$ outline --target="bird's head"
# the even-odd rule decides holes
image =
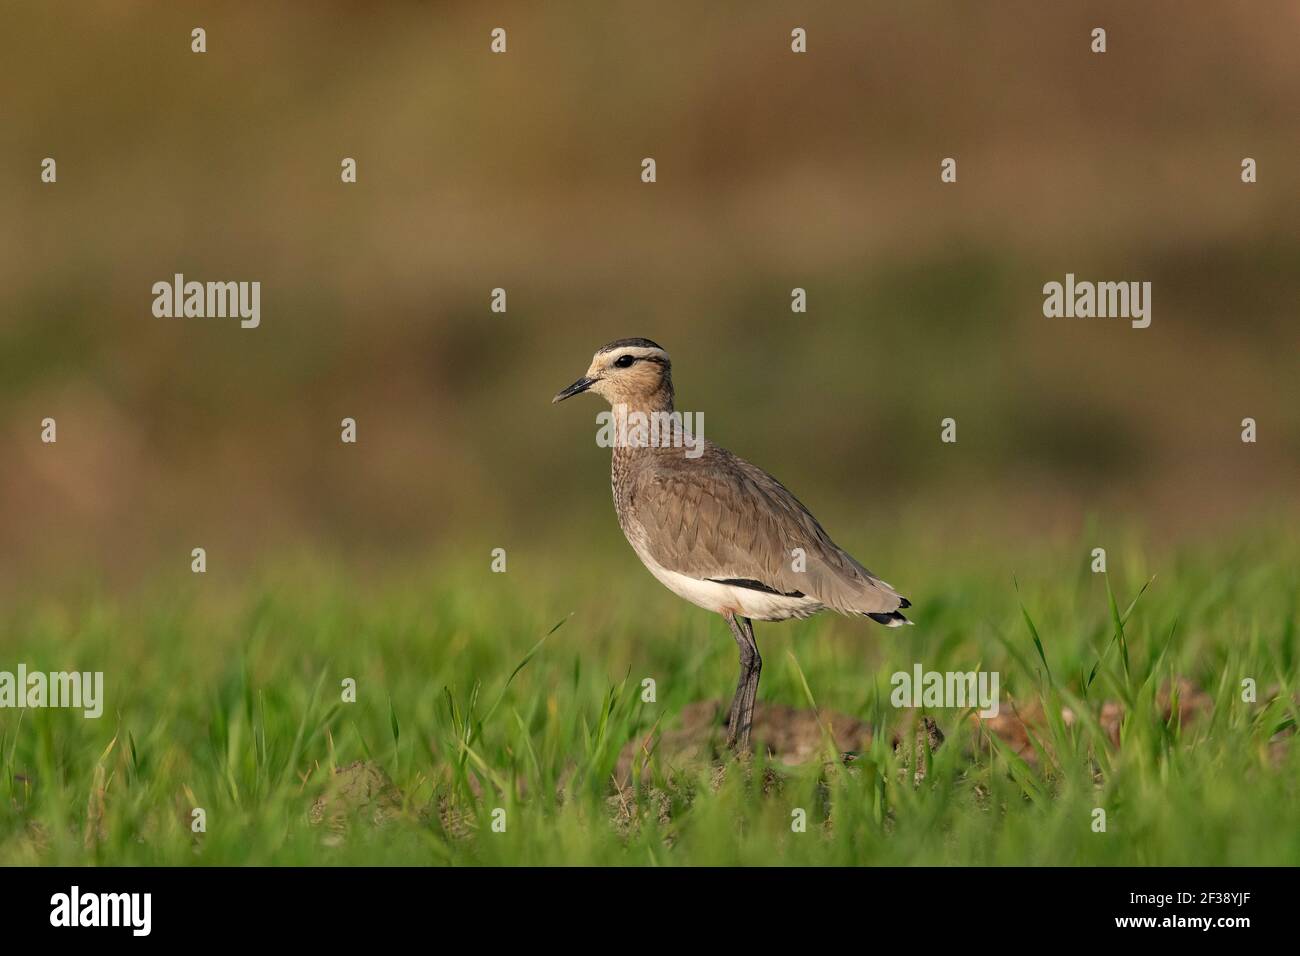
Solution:
[[[654,342],[643,338],[628,338],[612,342],[597,350],[585,375],[555,395],[552,403],[557,403],[585,391],[592,391],[602,396],[612,405],[625,405],[631,408],[651,410],[673,410],[673,391],[670,360],[667,352]]]

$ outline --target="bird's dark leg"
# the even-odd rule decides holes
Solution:
[[[740,753],[749,750],[751,727],[762,663],[753,634],[752,624],[748,619],[728,613],[724,615],[739,647],[740,670],[737,688],[731,707],[728,725],[727,746]]]
[[[744,738],[741,744],[742,749],[748,748],[760,677],[762,662],[755,639],[751,620],[747,618],[739,618],[739,622],[746,632],[748,649],[750,653],[749,668],[749,677],[746,688],[746,694],[741,716],[741,726]]]

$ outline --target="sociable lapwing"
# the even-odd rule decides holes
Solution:
[[[612,406],[612,490],[619,524],[638,557],[660,582],[687,601],[724,616],[739,647],[740,674],[728,721],[727,744],[735,750],[747,751],[761,665],[751,620],[801,619],[826,609],[868,617],[890,628],[911,622],[899,611],[911,603],[834,543],[812,514],[774,477],[716,444],[684,432],[676,411],[668,352],[647,338],[617,339],[597,350],[586,374],[553,397],[556,403],[588,390],[603,396]],[[659,422],[659,427],[645,428],[646,421]]]

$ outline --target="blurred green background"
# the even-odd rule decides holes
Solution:
[[[550,395],[584,371],[595,347],[618,336],[651,336],[672,353],[680,407],[705,414],[706,434],[782,478],[850,550],[903,586],[902,540],[1005,549],[1119,526],[1152,545],[1295,521],[1300,458],[1298,352],[1300,6],[1282,1],[1246,4],[1102,3],[1066,10],[1037,3],[778,3],[318,4],[114,3],[6,5],[0,90],[0,590],[73,581],[130,586],[161,567],[187,572],[191,547],[207,547],[211,574],[236,581],[273,556],[306,551],[364,569],[402,562],[487,569],[491,548],[507,548],[512,574],[558,573],[583,560],[616,559],[615,582],[640,574],[612,519],[605,451],[594,445],[596,401],[550,407]],[[1152,281],[1153,324],[1043,318],[1041,286],[1069,271],[1083,279]],[[261,281],[262,324],[152,317],[150,285],[179,271],[189,279]],[[489,30],[507,28],[509,53],[489,54]],[[1089,30],[1106,26],[1110,52],[1090,53]],[[791,27],[808,29],[809,54],[790,53]],[[339,443],[342,417],[358,419],[358,445]],[[939,443],[939,420],[958,420],[958,444]],[[508,289],[508,314],[489,312],[490,289]],[[341,158],[357,158],[359,183],[339,182]],[[1258,445],[1239,442],[1244,416],[1259,421]],[[940,184],[939,161],[958,159],[958,183]],[[38,440],[43,417],[58,419],[58,444]],[[1259,161],[1259,183],[1240,182],[1242,157]],[[789,311],[793,287],[808,289],[808,314]],[[40,183],[40,161],[58,160],[58,184]],[[208,53],[190,53],[192,27],[207,29]],[[644,156],[657,159],[658,183],[639,182]]]

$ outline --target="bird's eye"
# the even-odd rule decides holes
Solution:
[[[617,359],[614,363],[615,366],[621,368],[629,368],[635,361],[635,357],[630,354],[624,354]]]

